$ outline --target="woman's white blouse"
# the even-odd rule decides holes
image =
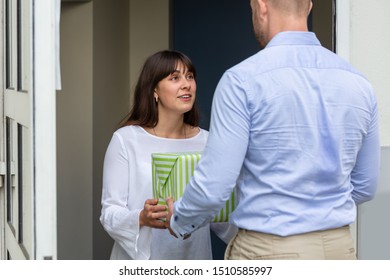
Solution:
[[[146,199],[153,198],[152,185],[152,177],[151,154],[159,152],[203,151],[207,140],[208,132],[202,129],[194,137],[186,139],[175,139],[163,138],[152,135],[139,126],[126,126],[115,132],[108,146],[104,161],[103,176],[102,209],[100,220],[104,228],[115,241],[111,255],[111,259],[212,259],[209,224],[193,233],[191,237],[185,240],[179,240],[170,235],[168,230],[153,229],[149,227],[139,227],[139,213],[143,208]],[[217,234],[230,238],[231,229],[227,224],[226,227],[217,224]]]

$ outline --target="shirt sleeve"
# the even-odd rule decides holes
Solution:
[[[171,229],[179,236],[184,237],[202,225],[210,221],[223,206],[229,198],[239,176],[247,149],[249,136],[250,120],[250,115],[247,97],[245,90],[240,79],[230,72],[226,72],[221,79],[214,94],[212,107],[210,129],[207,143],[201,159],[190,182],[181,198],[175,203],[174,214],[171,220]]]
[[[127,207],[129,194],[129,166],[128,155],[124,146],[122,139],[118,133],[114,135],[107,149],[104,161],[103,174],[102,208],[100,220],[104,228],[108,233],[126,252],[132,259],[147,259],[149,249],[147,236],[151,236],[151,229],[147,227],[140,228],[139,221],[139,214],[142,209],[135,209],[131,210]]]
[[[377,103],[375,100],[372,112],[371,124],[367,133],[363,140],[361,149],[358,154],[356,163],[351,174],[351,180],[353,187],[352,196],[356,204],[360,204],[373,199],[376,192],[378,182],[380,166],[380,146],[378,122],[378,116]]]

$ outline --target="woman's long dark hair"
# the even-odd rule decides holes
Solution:
[[[154,98],[154,90],[159,82],[166,77],[175,72],[179,63],[183,63],[184,66],[187,67],[188,71],[193,73],[195,80],[196,78],[196,70],[191,60],[184,54],[178,51],[164,50],[151,55],[145,62],[135,88],[133,106],[131,110],[120,123],[118,127],[123,127],[129,125],[138,125],[144,127],[155,127],[158,122],[158,115],[157,104]],[[184,114],[184,123],[194,126],[198,126],[199,118],[198,110],[195,102],[192,109]]]

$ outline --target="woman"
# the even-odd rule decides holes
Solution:
[[[160,152],[203,151],[207,138],[208,132],[198,127],[198,114],[195,103],[196,91],[196,71],[190,59],[182,53],[175,51],[162,51],[153,55],[146,60],[138,80],[135,90],[133,108],[121,123],[121,127],[115,132],[108,147],[104,161],[103,178],[102,211],[100,220],[105,229],[115,241],[111,255],[111,259],[212,259],[209,225],[205,226],[185,240],[180,240],[171,236],[161,219],[167,217],[166,206],[157,205],[157,199],[152,199],[151,153]],[[228,230],[229,226],[218,225],[219,230],[224,236],[219,235],[226,241],[234,231]]]

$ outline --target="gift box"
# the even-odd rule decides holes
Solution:
[[[201,157],[201,152],[184,152],[182,153],[152,153],[152,178],[153,194],[155,198],[158,198],[160,204],[164,206],[166,197],[172,197],[175,201],[182,196],[184,190],[193,174],[196,167]],[[227,201],[225,205],[211,222],[227,222],[236,205],[236,191],[234,189],[229,200]]]

